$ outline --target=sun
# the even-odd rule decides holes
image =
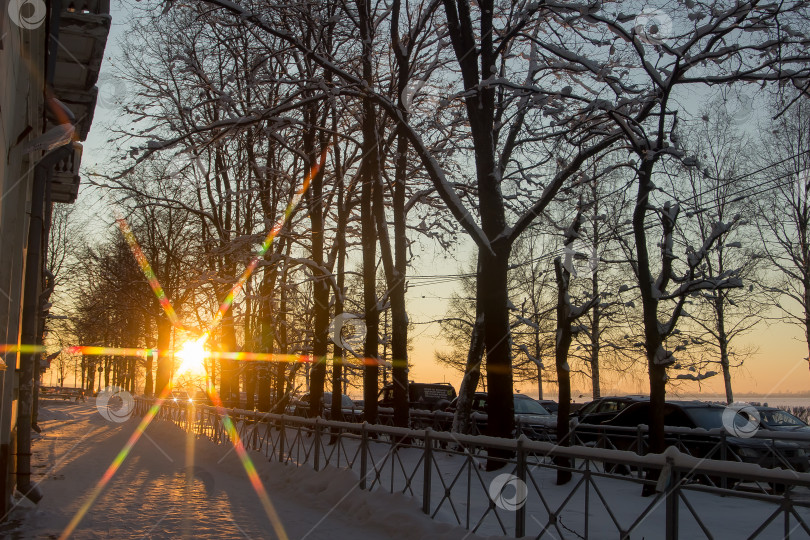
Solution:
[[[208,356],[208,352],[204,349],[205,337],[199,339],[186,341],[175,354],[181,359],[181,364],[176,372],[179,374],[189,373],[202,375],[205,374],[205,360]]]

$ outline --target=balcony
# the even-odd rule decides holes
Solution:
[[[74,151],[66,158],[54,165],[51,181],[51,201],[55,203],[72,203],[76,200],[80,181],[79,174],[79,167],[81,162],[82,146],[78,143],[74,143]]]
[[[51,14],[52,28],[49,45],[47,79],[55,97],[68,107],[75,117],[76,137],[82,141],[86,139],[92,123],[98,94],[97,82],[111,23],[109,0],[95,0],[73,1],[52,2],[52,8],[60,11]],[[81,151],[80,145],[68,162],[59,164],[55,167],[52,184],[52,201],[72,203],[78,194]],[[48,113],[46,130],[64,121]]]

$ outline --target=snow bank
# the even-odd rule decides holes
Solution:
[[[372,527],[382,531],[390,539],[437,538],[449,539],[478,538],[462,528],[440,523],[430,519],[423,513],[413,498],[396,493],[392,494],[375,491],[369,492],[359,488],[360,477],[354,472],[347,469],[339,469],[328,466],[317,472],[307,467],[298,468],[269,462],[266,467],[272,478],[268,483],[274,487],[314,502],[320,507],[349,518],[353,522],[362,527]]]
[[[61,410],[43,407],[41,404],[39,408],[38,419],[39,422],[54,421],[59,421],[72,420],[75,418],[71,414],[65,411]]]

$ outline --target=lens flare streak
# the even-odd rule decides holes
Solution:
[[[161,393],[128,440],[92,491],[90,495],[71,520],[60,536],[59,540],[66,540],[73,532],[120,467],[134,446],[146,430],[148,426],[155,417],[159,410],[171,391],[171,383],[169,383]]]
[[[276,223],[268,233],[261,246],[222,303],[212,322],[210,329],[205,333],[206,337],[220,323],[248,279],[271,246],[275,238],[290,218],[293,212],[297,207],[308,189],[312,179],[316,176],[325,163],[328,152],[328,146],[322,150],[319,163],[314,164],[304,179],[301,187],[295,194],[287,206],[282,217]]]
[[[222,418],[222,423],[247,474],[252,486],[258,497],[270,521],[279,540],[289,540],[278,513],[275,509],[252,461],[246,451],[232,420],[223,406],[222,402],[212,383],[208,381],[208,394],[217,410],[218,415]]]
[[[296,354],[262,353],[243,351],[230,352],[224,351],[200,351],[199,355],[205,359],[228,360],[250,362],[314,363],[313,355]],[[87,356],[126,356],[147,357],[151,355],[157,355],[158,350],[153,348],[131,348],[88,346],[69,346],[64,348],[60,352],[66,354],[81,354]],[[0,346],[0,354],[19,352],[23,354],[46,353],[46,348],[42,346],[30,345],[5,344]],[[382,365],[382,361],[374,358],[357,358],[358,363],[365,365]],[[185,361],[183,347],[172,354]],[[199,361],[198,357],[194,358],[192,364]],[[182,365],[178,372],[184,371]],[[194,342],[200,343],[201,339]],[[344,362],[345,365],[352,362]]]
[[[184,358],[184,350],[182,348],[170,354],[181,358],[183,363],[178,370],[178,374],[186,371],[185,367],[193,367],[203,359],[228,360],[248,362],[312,363],[316,361],[312,355],[296,354],[262,353],[243,351],[230,352],[224,351],[199,351],[200,357],[188,359]],[[69,346],[64,348],[60,352],[66,354],[81,354],[87,356],[124,356],[147,357],[151,355],[157,355],[158,350],[153,348],[131,348],[88,346]],[[18,352],[24,354],[43,353],[47,352],[44,346],[7,344],[0,346],[0,354]],[[371,358],[356,358],[358,364],[367,365],[383,365],[382,360]],[[353,364],[353,362],[344,361],[344,364]],[[201,343],[200,339],[194,343]]]
[[[123,217],[118,217],[116,221],[120,229],[136,260],[154,293],[172,325],[176,326],[180,326],[178,317],[176,313],[158,280],[149,262],[141,249],[133,232]]]
[[[328,147],[323,149],[319,162],[311,167],[301,186],[287,206],[283,215],[267,234],[261,246],[221,304],[212,321],[210,328],[197,341],[200,351],[212,332],[220,323],[249,278],[271,246],[275,238],[289,220],[308,189],[311,181],[324,165],[328,152]],[[227,414],[215,389],[209,380],[208,393],[223,420],[223,424],[253,487],[278,537],[283,540],[288,540],[287,534],[252,461],[246,451],[232,420]],[[171,381],[163,390],[93,490],[88,498],[62,533],[60,539],[67,539],[73,532],[115,474],[156,415],[171,391]],[[176,313],[127,222],[122,218],[117,218],[117,223],[137,262],[172,325],[183,328]],[[284,355],[243,352],[206,352],[205,357],[246,361],[313,362],[310,355]],[[137,349],[82,346],[75,346],[62,349],[69,354],[143,356],[155,353],[155,349]],[[45,352],[44,347],[21,345],[0,346],[0,352]],[[363,359],[363,363],[378,364],[378,359]]]
[[[91,492],[90,495],[71,520],[60,536],[59,540],[66,540],[71,535],[104,490],[128,456],[132,449],[151,423],[170,394],[172,386],[171,381],[163,390],[121,450]],[[221,400],[214,387],[209,380],[208,387],[208,393],[217,409],[218,414],[222,417],[224,427],[248,476],[249,480],[261,503],[277,535],[280,540],[288,540],[288,536],[250,457],[247,453],[233,422],[224,408]]]

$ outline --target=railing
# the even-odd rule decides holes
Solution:
[[[229,442],[222,414],[230,416],[245,447],[262,453],[268,460],[297,466],[308,465],[318,471],[327,466],[351,469],[358,475],[358,488],[409,494],[430,517],[481,533],[534,538],[757,538],[810,538],[810,474],[767,469],[751,464],[697,459],[672,449],[661,455],[638,456],[635,452],[582,447],[560,447],[544,441],[512,440],[354,423],[335,422],[237,410],[217,411],[214,407],[166,404],[160,409],[157,417],[219,443]],[[555,485],[559,470],[572,474],[567,485]],[[152,402],[138,398],[135,411],[143,415]],[[503,464],[499,470],[486,472],[484,465],[488,459]],[[761,485],[788,488],[758,492],[744,488]],[[618,466],[630,471],[625,476],[609,472]],[[722,480],[738,489],[716,487]],[[705,478],[715,479],[711,485],[701,481]],[[652,495],[642,497],[643,488]]]
[[[746,437],[749,449],[758,450],[757,455],[740,455],[740,437],[731,437],[725,429],[710,430],[667,427],[665,431],[667,445],[675,447],[683,453],[700,458],[716,459],[757,464],[765,468],[778,468],[807,473],[810,466],[810,433],[777,431],[761,429]],[[596,425],[583,423],[572,426],[569,440],[571,445],[631,451],[644,456],[650,451],[648,443],[648,430],[646,426],[628,427]],[[453,413],[438,411],[418,411],[410,411],[410,425],[415,429],[429,428],[439,431],[449,431],[453,418]],[[542,425],[532,422],[522,421],[518,416],[516,424],[516,432],[536,441],[556,442],[556,426],[552,422]],[[472,412],[472,435],[484,434],[488,415]],[[380,409],[380,423],[393,426],[393,410]]]

